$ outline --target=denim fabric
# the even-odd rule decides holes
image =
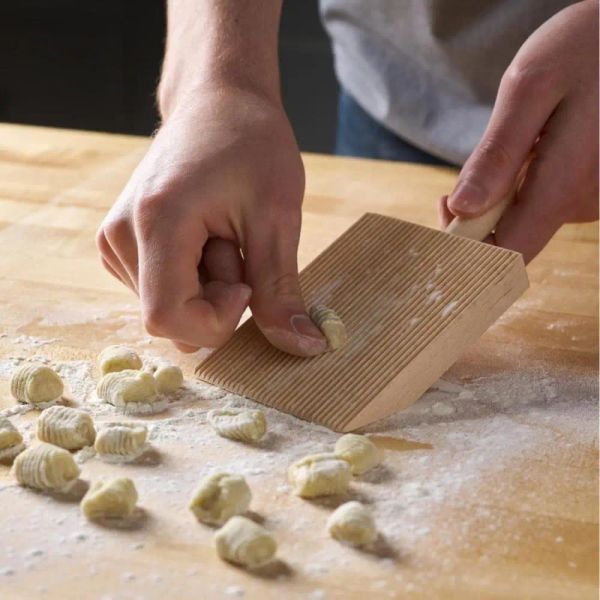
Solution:
[[[408,143],[380,124],[364,111],[354,99],[342,88],[339,93],[336,144],[335,151],[336,155],[390,160],[448,166],[448,163]]]

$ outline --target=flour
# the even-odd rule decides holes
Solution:
[[[31,568],[42,569],[58,557],[76,557],[85,572],[94,568],[94,556],[110,556],[112,552],[129,553],[136,571],[150,561],[155,532],[167,547],[195,548],[209,544],[211,532],[193,522],[187,510],[188,500],[202,476],[226,468],[245,476],[257,499],[250,507],[264,517],[268,501],[268,526],[286,534],[281,550],[292,571],[309,581],[312,590],[307,597],[326,598],[320,586],[332,574],[355,568],[358,554],[329,539],[324,529],[326,518],[336,504],[311,504],[292,496],[286,481],[287,466],[304,455],[330,451],[339,435],[189,377],[179,392],[170,398],[167,413],[150,417],[118,417],[112,407],[96,399],[94,364],[89,361],[53,361],[51,356],[36,354],[54,366],[68,384],[73,404],[91,413],[97,423],[119,420],[145,421],[154,455],[131,465],[103,465],[88,447],[75,455],[84,473],[131,473],[139,493],[141,508],[149,513],[151,528],[116,532],[95,527],[85,521],[76,508],[14,486],[10,479],[0,479],[0,491],[8,504],[27,507],[27,519],[19,522],[19,547],[0,548],[0,576],[13,577]],[[373,593],[380,594],[386,573],[406,592],[417,584],[403,580],[394,552],[403,557],[428,538],[451,539],[447,529],[454,525],[438,518],[449,506],[472,501],[472,517],[484,517],[491,532],[498,524],[476,503],[478,486],[483,479],[501,471],[525,455],[557,444],[556,426],[572,433],[575,444],[595,443],[597,381],[584,377],[570,378],[539,366],[525,372],[499,369],[492,374],[462,380],[449,374],[437,382],[415,405],[365,429],[377,445],[400,441],[406,446],[400,451],[386,449],[383,464],[351,482],[350,499],[362,500],[372,509],[377,526],[393,553],[369,558]],[[206,423],[207,411],[227,404],[263,410],[267,418],[268,434],[256,445],[239,444],[217,436]],[[150,580],[167,594],[186,572],[157,568],[160,572]],[[7,381],[15,367],[28,359],[19,354],[0,359],[0,378]],[[34,436],[35,420],[14,412],[12,419],[29,440]],[[220,582],[219,592],[228,596],[244,596],[244,588],[235,581]],[[125,571],[119,576],[133,587],[150,575]],[[0,536],[8,538],[15,521],[0,517]],[[453,544],[466,544],[467,534],[457,540],[453,530]],[[572,397],[584,398],[578,403],[569,402]],[[502,491],[502,477],[494,484]],[[157,357],[149,352],[144,361]],[[306,553],[307,538],[312,550]],[[196,568],[188,576],[200,573]]]

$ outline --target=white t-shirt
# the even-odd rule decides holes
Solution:
[[[452,163],[462,164],[478,142],[489,119],[501,76],[522,44],[531,33],[557,12],[574,2],[567,0],[321,0],[321,12],[324,24],[333,41],[336,73],[340,83],[373,118],[412,144]]]

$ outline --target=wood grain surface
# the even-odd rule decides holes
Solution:
[[[286,493],[282,456],[288,451],[284,435],[270,451],[274,467],[251,477],[257,511],[279,538],[280,562],[267,572],[249,574],[217,559],[211,546],[211,532],[194,522],[186,508],[191,477],[207,464],[236,466],[262,451],[215,439],[198,426],[199,442],[164,435],[161,466],[118,467],[140,482],[140,500],[147,517],[135,531],[106,530],[83,522],[76,506],[15,488],[7,467],[0,466],[0,598],[322,598],[333,599],[360,598],[596,598],[598,582],[598,459],[597,447],[598,255],[597,225],[566,225],[527,270],[532,288],[443,378],[476,391],[475,401],[439,391],[452,412],[420,400],[406,413],[382,422],[368,432],[386,452],[385,468],[376,481],[356,481],[356,489],[373,501],[381,523],[389,524],[394,547],[387,557],[357,552],[329,540],[321,528],[328,506],[301,501]],[[137,299],[101,269],[93,233],[149,144],[147,139],[2,124],[0,134],[0,409],[13,407],[8,384],[10,362],[40,355],[72,365],[90,362],[105,345],[119,342],[178,363],[190,379],[199,357],[179,355],[166,341],[148,339],[139,320]],[[375,212],[435,227],[435,201],[451,189],[457,172],[433,167],[306,155],[307,187],[299,260],[302,267],[366,212]],[[286,431],[297,431],[292,453],[309,446],[315,438],[331,443],[335,436],[288,422]],[[81,466],[86,479],[113,473],[115,469],[92,459]],[[170,414],[172,431],[203,403],[190,401]],[[410,495],[416,483],[440,482],[420,499]],[[17,426],[26,427],[37,418],[33,412],[13,419]]]

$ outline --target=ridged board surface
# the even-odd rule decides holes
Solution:
[[[480,299],[522,266],[522,258],[516,253],[381,215],[366,214],[301,272],[300,278],[307,305],[326,304],[340,315],[349,333],[349,342],[341,349],[308,359],[288,355],[272,347],[262,335],[252,319],[242,325],[227,344],[213,353],[197,367],[197,374],[201,379],[262,403],[336,430],[343,430],[386,386],[423,353],[433,351],[442,333],[457,320],[481,320],[479,335],[499,316],[482,309]],[[455,359],[476,336],[471,335],[460,341],[463,347],[448,349]],[[430,386],[447,367],[439,368],[432,364]],[[525,287],[516,283],[509,304],[521,294]],[[405,399],[400,403],[405,406],[418,398]]]

